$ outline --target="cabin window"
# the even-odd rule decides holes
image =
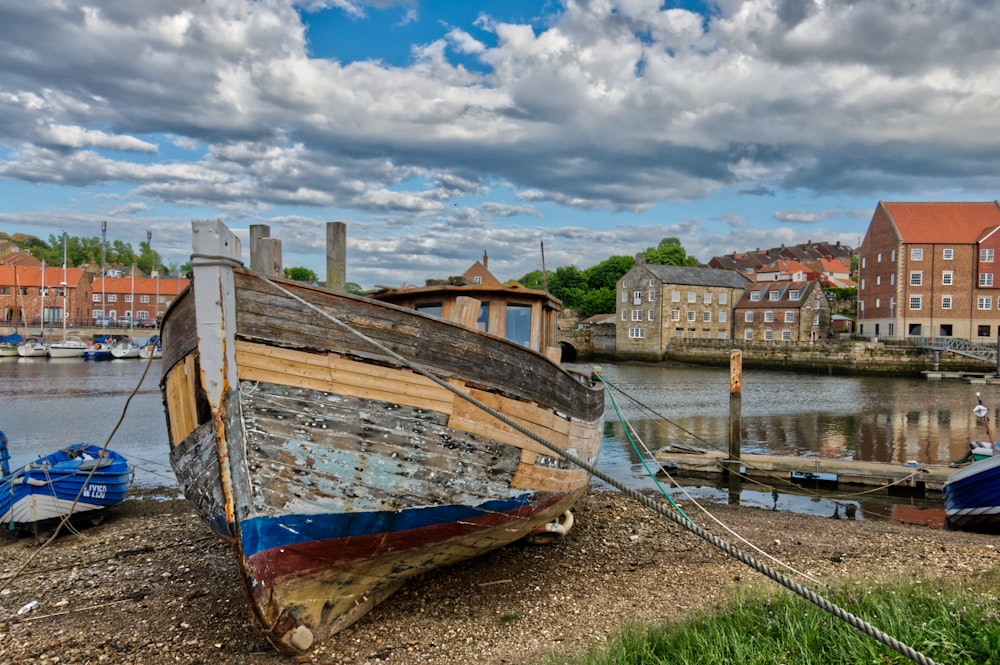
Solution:
[[[429,303],[419,304],[415,306],[416,311],[427,314],[439,317],[443,317],[443,304],[439,302],[437,303]]]
[[[484,332],[489,332],[489,312],[490,310],[488,302],[482,302],[480,305],[477,321],[477,329]]]
[[[531,338],[531,305],[513,304],[508,304],[506,310],[506,338],[516,343],[526,346],[530,346]]]

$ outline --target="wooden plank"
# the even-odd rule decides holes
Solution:
[[[188,354],[182,362],[174,366],[167,375],[165,382],[165,396],[169,406],[168,411],[170,421],[169,425],[172,446],[178,446],[197,426],[197,409],[195,399],[195,371],[194,354]]]
[[[450,414],[454,395],[428,379],[407,370],[382,367],[345,359],[237,341],[237,362],[241,380],[259,381],[292,387],[301,387],[392,403],[396,403]]]
[[[538,491],[562,493],[574,490],[587,482],[588,473],[580,469],[561,469],[524,464],[520,464],[511,483],[512,487],[527,489]]]
[[[837,475],[839,483],[873,486],[880,486],[894,483],[903,486],[913,486],[923,482],[928,490],[941,489],[953,469],[941,466],[925,465],[914,467],[909,465],[839,459],[758,454],[743,454],[740,459],[748,477],[763,479],[777,475],[788,476],[793,472]],[[727,458],[726,452],[711,451],[701,454],[659,451],[655,455],[656,460],[668,468],[672,467],[679,473],[708,473],[721,472],[723,460]]]

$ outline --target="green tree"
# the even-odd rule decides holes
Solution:
[[[137,262],[138,268],[146,274],[152,274],[153,270],[158,271],[161,275],[165,272],[160,255],[152,249],[149,242],[145,241],[141,241],[139,245],[140,250]]]
[[[668,237],[662,239],[656,248],[647,248],[643,253],[646,259],[647,263],[659,265],[692,266],[697,266],[698,263],[695,257],[688,255],[677,237]]]
[[[541,270],[535,270],[526,274],[516,281],[528,289],[545,290],[545,280]]]
[[[360,295],[362,296],[366,294],[365,290],[358,284],[354,282],[346,282],[344,288],[345,292],[356,295]]]
[[[548,278],[549,292],[560,300],[565,307],[580,307],[587,290],[587,281],[582,271],[573,265],[558,267]]]
[[[587,287],[591,290],[610,289],[614,292],[618,281],[623,276],[634,266],[635,261],[633,257],[620,255],[611,257],[584,271],[587,281]]]
[[[285,277],[293,280],[312,284],[316,283],[317,275],[313,270],[301,266],[295,267],[285,268],[283,272]]]
[[[581,303],[582,315],[584,319],[597,314],[615,313],[616,309],[616,291],[613,286],[612,288],[602,288],[590,291],[585,294]]]

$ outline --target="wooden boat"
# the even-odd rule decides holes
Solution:
[[[172,464],[185,495],[214,531],[231,542],[254,626],[282,652],[298,655],[357,620],[414,574],[479,555],[532,534],[564,531],[571,506],[588,486],[589,474],[519,430],[521,426],[590,464],[598,457],[604,406],[603,385],[562,367],[544,354],[554,339],[556,301],[543,292],[507,287],[470,289],[474,299],[457,287],[423,291],[424,304],[433,304],[444,318],[389,303],[251,272],[242,266],[240,242],[221,222],[194,221],[193,281],[164,314],[162,391],[167,415]],[[501,332],[507,319],[529,325],[528,346],[476,329],[487,303],[489,330]],[[461,395],[488,406],[519,427],[505,423]]]
[[[989,443],[973,442],[968,453],[952,465],[960,465],[972,459],[970,464],[952,473],[942,488],[942,496],[945,508],[946,524],[951,529],[1000,534],[1000,455],[996,454],[996,446],[990,425],[989,412],[982,402],[981,393],[976,392],[978,403],[973,411],[976,416],[983,419]]]
[[[3,478],[0,482],[0,523],[18,527],[31,528],[73,515],[100,510],[118,505],[124,500],[133,476],[133,469],[124,457],[112,450],[103,450],[100,446],[78,443],[59,450],[10,472],[6,436],[0,431],[0,459],[3,469]]]

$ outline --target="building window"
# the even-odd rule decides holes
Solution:
[[[781,296],[781,292],[779,291],[771,291],[769,294],[769,300],[772,301],[776,301],[780,300]]]
[[[747,311],[744,315],[744,321],[748,323],[752,323],[754,319],[754,313],[751,311]]]
[[[717,335],[717,338],[721,340],[725,340],[726,338],[726,332],[724,331],[719,331]]]
[[[980,262],[990,263],[994,261],[994,249],[981,249],[980,254]]]
[[[880,297],[875,299],[875,305],[876,309],[880,308],[881,304],[880,303],[881,300]]]
[[[627,290],[628,288],[628,282],[627,280],[623,280],[622,283],[622,288]]]
[[[655,285],[655,280],[652,278],[651,277],[648,281],[648,286],[650,287],[654,287]]]
[[[131,294],[127,294],[123,296],[126,303],[132,303],[133,301],[133,297]]]
[[[648,291],[647,300],[649,302],[653,302],[655,298],[654,299],[655,292],[652,290]]]
[[[623,321],[627,321],[628,319],[628,310],[624,309],[623,308],[621,315],[621,320]]]
[[[876,286],[879,286],[881,283],[881,275],[877,275],[876,278]]]
[[[638,327],[629,328],[629,339],[641,339],[645,338],[645,329]]]
[[[922,286],[922,271],[914,271],[910,273],[909,282],[911,286]]]
[[[895,273],[890,273],[890,284],[891,286],[895,284],[894,283]]]
[[[795,313],[792,311],[786,311],[784,315],[784,321],[787,323],[794,323],[795,319]]]
[[[953,298],[949,294],[941,297],[941,309],[948,310],[952,309]]]
[[[644,310],[638,309],[633,309],[631,317],[632,321],[643,321],[643,314]]]
[[[866,288],[866,279],[862,278],[861,283],[861,290],[865,290]]]
[[[979,273],[979,287],[993,287],[993,273]]]
[[[695,311],[692,310],[687,312],[687,316],[686,317],[688,322],[694,322],[696,319],[696,315]]]
[[[718,294],[718,303],[721,305],[727,304],[727,296],[726,292],[722,292]]]
[[[988,296],[981,296],[977,298],[977,310],[992,310],[992,297]]]
[[[765,323],[769,323],[774,321],[774,313],[771,311],[765,311],[764,316],[764,321]]]
[[[694,292],[688,292],[687,297],[687,302],[692,304],[696,303],[696,293]]]
[[[680,297],[680,292],[678,291],[672,291],[671,296],[671,301],[674,302],[680,302],[681,298]]]
[[[753,331],[749,329],[748,329],[744,331],[744,340],[752,340],[753,338]]]
[[[891,251],[891,262],[895,262],[896,260],[896,250],[894,249],[892,250]]]
[[[712,294],[711,292],[707,292],[703,294],[703,304],[708,305],[712,304]]]
[[[801,294],[800,290],[789,290],[789,300],[797,301],[801,298]]]
[[[727,319],[727,313],[724,311],[719,311],[718,314],[718,322],[721,323],[726,323]]]
[[[678,309],[672,309],[671,312],[671,316],[670,314],[671,321],[679,321],[680,319],[680,310]]]
[[[909,297],[909,310],[920,310],[922,307],[922,296],[916,295]]]
[[[710,323],[712,320],[712,312],[707,310],[702,312],[702,321],[706,323]]]
[[[820,323],[820,318],[818,314],[813,316],[813,326],[818,326]]]
[[[101,302],[102,294],[100,293],[93,293],[92,296],[92,302]]]
[[[942,274],[942,285],[949,286],[953,285],[953,279],[954,275],[953,271],[944,271]]]
[[[791,331],[789,330],[782,330],[781,333],[781,337],[782,341],[791,341]]]
[[[991,325],[978,325],[978,329],[977,333],[979,337],[991,337]]]
[[[761,292],[759,291],[752,291],[750,294],[750,301],[753,302],[757,302],[761,300]]]
[[[642,291],[633,291],[633,300],[632,305],[641,305],[642,301]]]
[[[764,331],[764,340],[767,341],[772,341],[774,336],[772,330],[768,329]]]
[[[628,294],[627,290],[623,290],[622,293],[622,302],[627,303],[628,301]]]
[[[866,263],[866,257],[862,257],[861,262],[861,268],[864,269],[867,267]]]
[[[954,249],[950,248],[944,248],[942,251],[942,258],[945,260],[953,260]]]
[[[650,309],[652,310],[648,310],[647,315],[647,319],[650,323],[654,321],[654,310]]]
[[[913,261],[919,261],[923,260],[923,248],[911,248],[911,254],[910,259]]]

